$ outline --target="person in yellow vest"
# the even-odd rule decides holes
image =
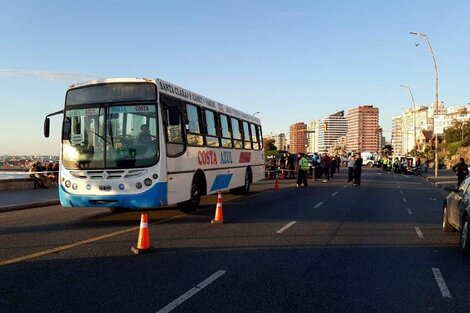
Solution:
[[[307,173],[309,168],[309,164],[307,159],[303,153],[298,153],[298,164],[297,183],[297,187],[305,186],[306,187],[308,186],[307,179]]]

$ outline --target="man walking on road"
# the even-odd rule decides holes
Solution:
[[[458,187],[461,183],[469,173],[469,170],[467,165],[465,162],[464,158],[460,158],[460,162],[456,164],[452,167],[453,171],[456,172],[458,179],[457,185]]]
[[[356,156],[354,163],[354,181],[353,186],[360,186],[361,184],[361,180],[362,168],[363,160],[360,153],[357,153]]]

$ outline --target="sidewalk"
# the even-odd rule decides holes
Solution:
[[[444,189],[447,187],[451,187],[455,188],[457,183],[457,177],[455,172],[454,172],[450,169],[442,170],[438,170],[438,176],[439,177],[435,178],[434,170],[430,169],[427,173],[422,175],[424,177],[429,181],[435,185],[437,187]]]
[[[0,191],[0,213],[9,211],[25,209],[44,206],[55,205],[59,204],[58,188],[54,187],[55,188],[43,189],[28,189],[5,191]]]

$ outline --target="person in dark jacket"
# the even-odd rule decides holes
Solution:
[[[362,167],[363,161],[363,160],[360,153],[356,153],[356,158],[354,162],[354,181],[353,186],[360,186],[361,182]]]
[[[453,171],[456,172],[458,179],[457,185],[458,187],[461,183],[469,173],[469,170],[467,165],[465,162],[464,158],[460,158],[460,162],[456,164],[452,167]]]
[[[330,177],[333,178],[337,168],[336,158],[332,157],[334,158],[331,158],[330,165]]]

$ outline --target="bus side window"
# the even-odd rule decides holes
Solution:
[[[256,125],[252,124],[250,124],[251,130],[251,136],[253,145],[253,149],[259,150],[259,136],[257,132],[257,128]]]
[[[222,141],[222,147],[227,148],[231,148],[233,147],[232,140],[232,135],[230,125],[230,121],[226,115],[222,114],[219,115],[220,121],[220,125]]]
[[[163,109],[163,124],[165,130],[167,153],[167,157],[175,157],[181,155],[185,150],[185,144],[183,136],[183,126],[182,115],[180,111],[179,101],[176,99],[161,95],[160,99]]]
[[[244,121],[243,122],[243,134],[244,148],[247,149],[252,149],[252,145],[250,133],[250,128],[248,122]]]
[[[206,142],[208,146],[213,147],[219,147],[220,145],[219,139],[217,135],[217,127],[216,123],[215,112],[206,109],[204,110],[205,126]]]
[[[255,128],[257,128],[257,132],[258,142],[260,142],[259,147],[258,149],[261,150],[264,148],[261,140],[259,139],[263,138],[262,135],[262,130],[260,125],[259,125]]]
[[[237,149],[242,149],[243,147],[242,138],[240,128],[240,121],[236,118],[232,117],[231,119],[232,127],[232,131],[234,142],[234,147]]]
[[[187,141],[188,145],[195,145],[200,146],[204,145],[204,140],[202,134],[201,120],[200,111],[198,107],[194,105],[190,104],[186,104],[186,113],[187,119],[186,123],[187,137]]]

